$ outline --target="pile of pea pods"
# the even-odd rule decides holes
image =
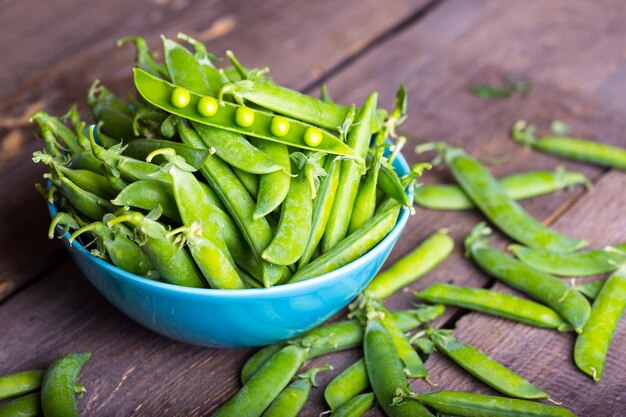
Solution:
[[[267,76],[267,69],[245,69],[230,50],[226,54],[230,64],[216,68],[217,58],[207,52],[204,45],[181,33],[179,42],[186,42],[193,50],[174,40],[163,37],[163,63],[157,62],[142,38],[125,38],[120,43],[132,42],[136,48],[134,79],[136,91],[127,102],[96,81],[88,93],[87,102],[95,123],[88,127],[74,107],[61,119],[39,111],[31,117],[39,126],[45,149],[33,155],[33,161],[49,165],[48,186],[39,189],[60,210],[50,226],[50,234],[72,232],[69,241],[89,242],[92,253],[125,270],[141,276],[183,286],[228,289],[267,287],[310,279],[352,262],[380,242],[393,228],[402,207],[410,204],[406,193],[429,164],[419,164],[402,179],[391,166],[401,146],[392,147],[386,139],[396,137],[396,128],[405,118],[406,96],[403,86],[398,91],[395,108],[389,113],[377,107],[377,93],[370,94],[361,107],[334,104],[325,90],[321,100],[278,85]]]

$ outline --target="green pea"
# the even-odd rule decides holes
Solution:
[[[199,99],[197,106],[197,112],[204,116],[210,117],[216,114],[218,110],[218,103],[216,99],[212,97],[208,96],[204,96]]]
[[[284,117],[280,116],[276,116],[272,118],[270,130],[272,134],[279,137],[283,137],[288,133],[290,125],[289,120]],[[306,131],[305,134],[306,136]],[[311,145],[314,146],[316,145]]]
[[[236,124],[242,127],[251,127],[254,122],[255,118],[255,114],[250,108],[241,106],[237,108],[235,116],[235,120]]]
[[[304,137],[304,142],[308,145],[312,147],[315,147],[319,145],[322,141],[323,137],[322,132],[318,129],[314,127],[308,127],[305,132]]]
[[[173,105],[178,108],[185,108],[189,104],[190,100],[190,95],[189,91],[181,87],[176,87],[172,92],[170,99],[172,104]]]

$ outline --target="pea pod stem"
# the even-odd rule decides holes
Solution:
[[[490,275],[544,303],[562,316],[574,329],[577,333],[581,333],[584,326],[589,316],[590,306],[586,299],[578,292],[559,279],[543,272],[535,270],[506,254],[493,248],[489,247],[484,235],[489,232],[484,223],[480,223],[465,240],[466,249],[478,266]]]

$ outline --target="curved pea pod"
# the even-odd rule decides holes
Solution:
[[[0,376],[0,400],[19,396],[39,390],[41,386],[44,372],[40,370],[33,370],[10,374]]]
[[[530,300],[503,293],[480,288],[470,288],[447,284],[434,284],[421,291],[413,293],[417,298],[427,301],[451,305],[500,317],[538,327],[568,330],[569,326],[558,313],[548,307]]]
[[[395,292],[399,289],[413,282],[431,270],[448,256],[454,248],[454,242],[448,234],[446,230],[440,230],[431,235],[412,251],[396,262],[386,270],[376,275],[364,291],[365,295],[371,298],[383,299]]]
[[[506,194],[513,200],[520,200],[546,194],[576,185],[590,183],[581,172],[570,172],[558,168],[554,171],[531,171],[507,176],[499,179],[498,182]],[[462,210],[474,208],[474,203],[459,186],[453,184],[421,185],[415,192],[414,201],[421,206],[432,209],[443,210]]]
[[[341,162],[339,159],[335,158],[327,163],[327,175],[323,180],[318,191],[318,194],[313,202],[313,210],[311,230],[304,252],[298,263],[298,270],[303,269],[309,262],[313,256],[316,248],[321,240],[326,228],[331,213],[336,191],[339,183]]]
[[[477,416],[492,417],[513,416],[528,417],[534,416],[549,417],[577,417],[572,412],[562,407],[525,400],[455,391],[441,390],[410,396],[415,400],[427,405],[440,412],[456,416]]]
[[[224,85],[220,92],[220,97],[224,95],[233,95],[238,102],[245,100],[267,109],[314,125],[333,130],[338,130],[350,109],[346,106],[340,105],[328,100],[322,100],[279,85],[270,80],[242,80],[237,82]],[[386,113],[381,109],[376,112],[370,130],[377,131],[382,127]]]
[[[54,156],[59,156],[61,151],[68,151],[72,156],[80,154],[86,150],[81,144],[76,134],[58,118],[51,115],[43,111],[39,111],[30,116],[29,120],[32,124],[33,120],[39,125],[41,132],[47,136],[45,140],[55,143],[55,147],[58,154]]]
[[[356,396],[350,399],[333,411],[330,415],[336,417],[360,417],[364,414],[371,409],[374,403],[375,397],[373,393],[365,393]]]
[[[189,120],[241,134],[267,140],[274,141],[299,148],[314,150],[351,157],[355,157],[353,150],[332,134],[296,120],[288,120],[290,126],[287,134],[279,137],[272,133],[271,126],[274,115],[257,110],[250,109],[253,121],[250,126],[242,126],[236,123],[236,114],[242,106],[227,102],[221,103],[216,113],[211,116],[203,116],[196,109],[201,96],[190,92],[189,104],[182,108],[174,106],[170,100],[176,86],[166,81],[159,79],[140,69],[135,68],[134,73],[135,84],[139,93],[149,102],[155,106],[170,113]],[[310,128],[315,129],[321,134],[321,142],[315,146],[308,145],[305,140],[305,131]]]
[[[364,168],[363,164],[353,160],[348,159],[341,161],[340,175],[341,179],[337,188],[331,212],[321,243],[322,253],[327,253],[337,245],[348,233],[349,223],[358,191],[361,174]],[[378,95],[373,92],[366,100],[358,114],[347,136],[347,144],[353,148],[358,159],[364,161],[371,136],[371,123],[376,107]]]
[[[145,277],[151,277],[154,273],[154,269],[147,255],[141,250],[139,246],[128,238],[125,232],[118,227],[114,229],[108,228],[103,222],[94,222],[77,230],[70,236],[69,240],[70,246],[76,238],[82,234],[87,232],[97,237],[102,243],[112,263],[116,266],[128,272]]]
[[[60,238],[64,237],[66,233],[73,229],[74,230],[78,229],[81,227],[76,219],[72,214],[65,212],[58,212],[52,220],[49,228],[48,235],[49,240],[50,239],[54,238],[56,229],[59,228],[57,235]]]
[[[169,232],[168,237],[179,233],[183,233],[185,237],[185,241],[196,264],[209,284],[211,288],[220,289],[241,289],[247,287],[241,279],[229,254],[215,244],[213,239],[209,239],[202,236],[201,224],[198,221],[193,223],[190,227],[182,227]]]
[[[258,197],[259,189],[260,175],[250,173],[239,169],[235,167],[231,167],[234,174],[235,174],[242,184],[254,199]]]
[[[73,353],[59,357],[53,362],[46,371],[43,378],[41,393],[41,403],[44,415],[47,417],[79,417],[75,388],[78,377],[83,366],[91,358],[91,353]]]
[[[383,324],[376,317],[367,321],[364,337],[363,346],[365,363],[369,379],[377,400],[387,416],[392,417],[404,416],[409,417],[434,417],[431,413],[418,402],[406,402],[396,405],[393,400],[399,392],[408,393],[410,388],[403,369],[403,365],[398,356],[391,336]]]
[[[159,139],[135,139],[127,144],[123,150],[123,154],[137,159],[144,160],[149,154],[155,150],[165,148],[171,148],[175,150],[176,154],[184,158],[185,162],[195,169],[201,168],[205,160],[212,155],[214,151],[205,147],[199,148],[195,148],[176,142]],[[164,158],[160,157],[155,159],[154,163],[157,164],[164,162]]]
[[[348,234],[352,233],[361,227],[367,220],[373,216],[376,207],[377,191],[377,183],[383,155],[384,147],[379,147],[367,173],[364,179],[362,180],[357,193],[349,223]]]
[[[400,211],[400,203],[378,213],[365,223],[363,227],[354,233],[345,238],[331,250],[325,253],[295,273],[291,278],[289,282],[296,282],[316,277],[336,269],[349,263],[366,253],[379,243],[394,227]]]
[[[329,365],[321,367],[313,368],[297,376],[295,380],[280,393],[264,413],[262,417],[296,417],[307,401],[312,387],[316,387],[315,375],[320,372],[334,369]]]
[[[280,220],[274,238],[268,247],[263,251],[262,256],[265,260],[278,265],[289,265],[295,263],[299,259],[303,252],[310,233],[312,212],[312,207],[311,190],[303,174],[299,174],[297,178],[292,178],[290,182],[289,190],[285,199],[281,206]],[[266,286],[274,285],[273,283],[265,282]]]
[[[173,40],[161,36],[163,43],[163,52],[164,61],[170,80],[174,83],[201,95],[212,95],[213,91],[210,86],[203,67],[193,54],[189,50]]]
[[[78,186],[66,177],[57,177],[53,174],[49,180],[55,185],[58,190],[69,202],[76,210],[93,220],[98,220],[108,213],[114,211],[115,207],[108,201],[90,192],[84,190]]]
[[[41,397],[39,393],[32,393],[0,405],[0,417],[36,417],[42,415]]]
[[[458,341],[452,336],[451,331],[427,329],[427,334],[434,343],[437,350],[444,354],[472,375],[494,389],[510,397],[525,399],[530,399],[549,398],[549,395],[498,362],[490,358],[471,346]]]
[[[482,222],[472,232],[465,242],[467,252],[471,255],[472,259],[488,274],[542,302],[561,315],[573,328],[577,333],[581,333],[590,313],[590,305],[584,296],[559,279],[553,276],[529,267],[505,253],[489,247],[487,241],[479,236],[485,234],[485,226]]]
[[[211,415],[215,417],[226,417],[237,416],[260,417],[263,413],[286,386],[303,363],[306,353],[306,348],[295,344],[291,344],[284,347],[265,362],[230,400]]]
[[[336,410],[348,401],[364,391],[370,386],[364,359],[361,358],[348,367],[332,380],[328,384],[324,392],[324,397],[331,410]]]
[[[622,170],[626,170],[626,149],[590,140],[561,136],[545,136],[537,139],[534,134],[534,127],[527,125],[525,121],[519,121],[512,127],[512,138],[517,142],[523,145],[539,151],[565,158],[602,166],[614,168]]]
[[[132,112],[128,104],[114,94],[97,80],[95,80],[89,90],[87,98],[87,103],[95,120],[99,123],[102,123],[104,132],[118,142],[122,139],[130,140],[134,137]]]
[[[567,236],[545,226],[527,212],[507,195],[498,182],[480,162],[466,154],[463,150],[440,143],[423,145],[416,150],[438,149],[442,152],[445,160],[458,183],[486,217],[504,233],[513,239],[528,246],[541,248],[557,252],[571,252],[579,249],[587,244],[587,242]]]
[[[605,363],[611,339],[626,308],[626,266],[622,266],[611,275],[603,285],[592,306],[591,313],[589,319],[582,332],[577,338],[574,351],[575,362],[579,369],[592,377],[596,381],[600,381],[604,371]]]
[[[140,245],[148,257],[151,263],[163,280],[171,284],[201,288],[206,286],[191,257],[172,237],[167,236],[168,230],[161,224],[137,212],[128,212],[106,222],[109,227],[122,223],[127,223],[134,227],[136,231],[140,233],[141,239]]]
[[[194,48],[194,55],[204,72],[205,78],[208,83],[209,90],[209,95],[216,97],[219,93],[219,91],[223,83],[222,78],[219,72],[213,64],[213,61],[218,60],[218,58],[208,53],[204,44],[183,33],[178,33],[176,37],[187,42]]]
[[[530,248],[513,244],[507,248],[519,259],[524,263],[535,269],[555,275],[573,277],[581,277],[598,275],[613,272],[619,267],[617,265],[626,262],[626,244],[621,244],[614,247],[609,247],[571,253],[556,253],[545,250],[534,248]]]
[[[163,215],[172,220],[178,224],[183,224],[172,192],[172,185],[159,181],[143,180],[133,182],[120,192],[111,203],[117,206],[137,208],[147,210],[151,210],[159,204],[163,211]]]
[[[282,166],[286,167],[284,170],[266,174],[260,177],[259,182],[259,189],[254,216],[256,218],[264,217],[278,208],[288,194],[290,187],[291,175],[291,165],[288,147],[282,144],[268,141],[259,141],[258,146],[263,151],[275,161]]]
[[[399,177],[393,168],[393,166],[384,162],[381,165],[377,183],[377,187],[388,196],[393,198],[405,206],[410,206],[411,203],[404,187]],[[368,153],[368,160],[371,157]]]
[[[215,149],[215,153],[222,159],[230,165],[238,168],[246,172],[257,174],[266,174],[286,169],[284,166],[279,164],[272,157],[253,145],[240,134],[200,123],[192,122],[192,126],[200,136],[206,146]]]
[[[241,382],[244,385],[256,371],[271,357],[285,346],[284,343],[277,343],[275,344],[268,345],[258,350],[245,362],[240,374]]]
[[[591,300],[595,300],[600,292],[601,289],[606,282],[605,278],[600,280],[594,281],[577,285],[574,287],[581,293]]]
[[[227,211],[231,215],[252,251],[257,264],[260,275],[264,281],[277,282],[284,280],[290,273],[287,267],[270,264],[261,258],[261,253],[270,244],[272,237],[272,231],[266,219],[255,219],[253,215],[255,208],[255,204],[250,195],[226,163],[216,156],[207,159],[200,171],[211,187],[217,194],[226,207]],[[193,147],[201,146],[202,141],[195,131],[184,120],[178,123],[177,128],[183,142]]]

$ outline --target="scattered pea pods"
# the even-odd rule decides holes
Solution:
[[[605,362],[612,336],[626,308],[626,266],[622,266],[609,277],[602,287],[593,304],[589,318],[582,332],[577,338],[574,351],[575,364],[584,372],[589,375],[596,381],[600,381],[603,374]]]
[[[522,298],[503,293],[480,288],[470,288],[447,284],[434,284],[421,291],[413,293],[418,298],[430,302],[456,306],[528,324],[532,326],[565,330],[569,327],[555,311],[541,304]]]
[[[579,184],[588,184],[588,179],[580,172],[570,172],[558,168],[554,171],[531,171],[510,175],[502,178],[497,181],[508,197],[514,200],[520,200],[546,194]],[[470,209],[476,206],[459,185],[447,184],[440,185],[428,184],[418,187],[415,192],[414,201],[421,206],[432,209],[441,210],[461,210]]]
[[[361,358],[348,367],[327,384],[324,393],[324,397],[331,410],[335,410],[354,397],[363,392],[370,386],[364,359]]]
[[[530,248],[514,244],[507,247],[512,253],[524,263],[535,269],[555,275],[563,276],[576,277],[593,276],[611,272],[617,269],[617,265],[626,261],[626,244],[621,244],[614,247],[609,247],[571,253],[556,253],[545,250],[534,248]]]
[[[51,364],[46,371],[43,378],[41,392],[41,403],[44,415],[47,417],[79,417],[76,396],[76,382],[83,366],[91,358],[91,353],[72,353],[60,357]]]
[[[529,417],[533,416],[550,417],[577,417],[573,413],[562,407],[525,400],[455,391],[441,390],[410,396],[414,399],[442,413],[456,416],[469,417],[499,417],[510,416]]]
[[[260,417],[263,413],[286,386],[303,363],[306,353],[306,348],[296,344],[291,344],[284,347],[265,362],[261,366],[232,398],[215,412],[211,416],[218,417],[244,416],[251,417]]]
[[[422,276],[432,269],[450,254],[454,246],[454,242],[448,234],[446,230],[439,230],[426,239],[412,251],[397,261],[386,270],[376,275],[364,291],[366,296],[372,298],[383,299]]]
[[[210,116],[205,116],[197,111],[198,103],[202,97],[196,94],[187,92],[189,98],[186,102],[184,107],[178,107],[171,103],[172,94],[177,87],[169,82],[158,79],[141,69],[135,68],[134,73],[135,86],[142,97],[155,106],[175,115],[203,124],[262,139],[269,140],[304,149],[317,150],[349,157],[355,157],[353,150],[331,134],[296,120],[289,120],[290,127],[288,133],[283,136],[275,136],[271,130],[273,115],[268,113],[227,102],[221,103],[216,112]],[[306,131],[313,132],[318,137],[319,142],[304,139],[312,134],[305,135]],[[236,114],[240,115],[238,124]]]
[[[312,387],[318,386],[315,380],[317,373],[324,371],[334,369],[329,365],[310,369],[305,372],[298,375],[295,380],[280,393],[264,413],[262,417],[296,417],[307,401]]]
[[[39,393],[32,393],[18,398],[14,400],[0,405],[0,417],[36,417],[42,415],[41,396]]]
[[[36,391],[41,387],[42,380],[44,372],[39,370],[34,370],[0,376],[0,400],[1,400],[26,394]]]
[[[364,393],[356,396],[348,400],[343,404],[332,412],[330,415],[336,417],[360,417],[373,407],[375,396],[373,393]]]
[[[560,136],[548,136],[536,138],[534,134],[534,128],[530,126],[524,121],[519,121],[512,127],[512,137],[515,141],[532,148],[540,151],[570,159],[602,166],[626,170],[626,149],[589,140]]]
[[[528,246],[542,248],[557,252],[570,252],[581,248],[586,242],[562,234],[552,229],[546,227],[529,214],[517,203],[509,198],[498,182],[480,162],[466,154],[463,150],[440,143],[431,143],[418,146],[415,151],[420,152],[435,149],[440,151],[458,183],[487,218],[497,226],[503,232],[515,240]]]
[[[427,333],[436,346],[437,350],[444,354],[472,375],[497,391],[514,398],[529,399],[549,398],[549,395],[503,365],[487,356],[475,348],[459,341],[454,338],[451,331],[441,330],[437,330],[429,328]]]
[[[488,231],[484,223],[480,223],[472,232],[465,242],[467,251],[475,262],[487,273],[492,276],[544,303],[562,316],[573,328],[577,333],[581,333],[584,326],[589,316],[590,308],[588,301],[580,293],[569,286],[564,282],[553,276],[529,267],[521,262],[506,254],[489,246],[484,236]]]

